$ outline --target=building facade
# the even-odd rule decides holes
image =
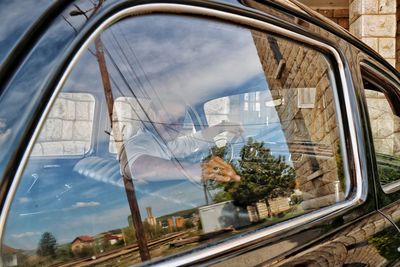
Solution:
[[[94,239],[92,237],[84,235],[85,236],[79,236],[74,239],[71,243],[71,250],[73,254],[76,254],[87,248],[92,248],[92,247],[94,243]]]
[[[399,39],[400,33],[400,27],[399,22],[400,15],[399,4],[397,0],[340,0],[336,1],[322,0],[299,0],[304,4],[312,8],[340,25],[348,30],[354,35],[371,47],[388,61],[393,66],[400,71],[400,43]]]

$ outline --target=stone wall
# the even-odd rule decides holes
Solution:
[[[400,9],[398,0],[349,0],[349,9],[345,8],[332,9],[313,7],[316,11],[330,19],[351,32],[380,54],[400,71]]]
[[[343,198],[341,191],[342,186],[338,186],[338,171],[336,160],[340,158],[336,118],[332,90],[329,82],[327,61],[320,53],[292,42],[275,38],[278,50],[282,57],[281,61],[275,60],[277,51],[272,49],[271,40],[267,36],[254,31],[253,37],[272,95],[279,96],[283,99],[285,103],[276,108],[281,122],[281,126],[287,141],[290,153],[303,155],[299,160],[293,163],[299,188],[303,193],[303,208],[312,209],[331,204]],[[313,101],[303,107],[298,93],[304,91],[312,96],[307,97]]]
[[[351,0],[349,10],[350,28],[350,32],[371,47],[381,55],[391,64],[395,67],[396,49],[396,0],[375,0],[371,1],[361,0]]]
[[[32,152],[33,156],[75,155],[82,155],[89,151],[91,143],[93,125],[95,101],[93,96],[83,93],[60,93],[54,104],[36,143]]]
[[[268,201],[272,215],[275,216],[283,212],[286,212],[291,209],[288,198],[286,197],[280,197],[276,198],[273,198]],[[261,202],[255,203],[258,210],[258,214],[260,215],[260,218],[264,218],[268,217],[268,208],[264,200]]]
[[[400,118],[394,115],[391,107],[384,94],[376,91],[366,90],[365,92],[368,106],[368,110],[370,118],[373,137],[374,141],[374,145],[376,152],[389,155],[400,155]]]
[[[265,201],[260,201],[256,203],[254,204],[256,205],[248,206],[246,207],[250,221],[252,222],[256,222],[260,220],[260,219],[267,218],[268,216],[268,208]],[[291,208],[289,201],[287,197],[277,197],[279,198],[274,198],[269,200],[270,209],[272,214],[270,215],[275,216],[276,216],[285,212],[289,211]]]

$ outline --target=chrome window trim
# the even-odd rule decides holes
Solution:
[[[387,78],[389,77],[394,80],[398,82],[400,85],[400,81],[399,79],[394,73],[390,71],[383,65],[377,61],[369,57],[365,57],[360,61],[360,65],[367,68],[372,71],[379,76],[389,80],[391,80]],[[392,80],[390,81],[395,87],[399,87],[398,86],[394,84]],[[388,77],[385,77],[386,74]]]
[[[337,50],[326,44],[313,39],[274,25],[254,19],[235,14],[232,14],[207,8],[178,4],[145,4],[139,6],[129,7],[109,17],[98,26],[83,44],[68,65],[54,91],[45,109],[23,156],[6,199],[3,211],[0,217],[0,238],[2,241],[4,228],[9,210],[23,172],[29,158],[30,153],[50,110],[54,103],[56,98],[69,74],[85,50],[104,29],[122,19],[129,16],[136,16],[159,12],[171,14],[178,14],[198,15],[215,18],[229,22],[234,23],[264,31],[275,33],[310,45],[319,47],[329,51],[334,57],[338,66],[340,78],[343,90],[346,111],[353,154],[354,162],[354,167],[356,175],[355,180],[355,189],[352,193],[346,200],[275,225],[267,228],[258,230],[240,237],[233,238],[222,243],[214,245],[187,253],[182,255],[175,255],[171,258],[157,264],[161,266],[178,266],[192,263],[225,252],[238,248],[243,247],[250,242],[255,242],[282,231],[292,229],[297,226],[305,224],[325,216],[332,215],[343,211],[351,207],[361,204],[366,199],[368,186],[362,179],[361,164],[358,149],[358,141],[348,85],[346,79],[345,72],[342,60]],[[347,152],[343,127],[339,127],[339,136],[342,153],[345,177],[349,181],[349,174]],[[342,121],[338,98],[337,90],[333,90],[337,114],[338,124],[342,126]]]
[[[390,194],[398,191],[399,189],[400,191],[400,179],[398,180],[393,182],[385,185],[381,185],[381,187],[385,194]],[[379,181],[379,177],[378,175],[378,179]]]
[[[400,83],[399,79],[391,72],[386,69],[385,67],[378,63],[368,59],[363,59],[360,63],[360,67],[364,68],[378,76],[382,79],[383,79],[392,85],[393,87],[398,88],[398,85],[397,85],[392,81],[395,80]],[[377,177],[380,186],[385,194],[390,195],[388,194],[394,193],[400,190],[400,177],[399,179],[383,186],[380,182],[379,174]],[[386,75],[390,77],[392,78],[390,79],[389,79]],[[376,155],[374,155],[375,157],[375,161],[376,159]],[[366,90],[364,87],[362,89]],[[373,135],[372,138],[373,140]]]

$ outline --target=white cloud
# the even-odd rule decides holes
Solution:
[[[30,199],[26,197],[21,197],[18,199],[20,204],[24,204],[30,202]]]
[[[19,214],[19,216],[30,216],[40,214],[47,213],[43,211],[37,211],[39,212],[24,213]]]
[[[104,44],[110,51],[127,80],[135,90],[137,81],[133,81],[132,76],[140,80],[146,90],[151,93],[153,89],[158,92],[152,92],[160,97],[165,93],[175,92],[180,94],[190,103],[194,103],[206,95],[210,95],[227,88],[233,89],[238,87],[260,75],[264,75],[258,54],[250,31],[222,24],[212,23],[208,24],[203,22],[199,23],[195,21],[184,26],[180,25],[178,31],[170,31],[177,22],[169,18],[165,20],[159,20],[167,24],[151,27],[155,31],[152,35],[133,22],[128,22],[123,28],[131,29],[130,23],[140,30],[134,33],[126,33],[129,45],[121,41],[122,48],[127,51],[134,48],[137,58],[131,58],[130,63],[136,68],[136,75],[131,74],[125,60],[121,60],[119,48],[115,48],[108,38],[104,38]],[[119,77],[114,68],[110,67],[110,72],[121,88],[125,87],[124,82]],[[171,33],[168,38],[159,37],[164,29]]]
[[[73,206],[72,204],[72,208],[78,209],[76,208],[92,207],[100,205],[100,204],[101,203],[92,201],[90,202],[76,202]]]
[[[10,235],[14,238],[18,239],[27,237],[31,237],[35,235],[40,235],[40,232],[25,232],[21,233],[15,234]]]

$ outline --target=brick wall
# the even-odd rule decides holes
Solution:
[[[327,70],[328,66],[324,57],[316,51],[282,39],[277,39],[277,45],[285,63],[282,73],[277,76],[277,70],[280,63],[276,61],[270,42],[267,36],[254,31],[253,38],[271,91],[271,95],[280,95],[284,100],[284,104],[278,107],[277,110],[288,145],[290,153],[295,154],[308,149],[308,153],[303,153],[301,159],[294,163],[298,185],[303,194],[303,208],[308,209],[316,208],[334,203],[338,197],[342,198],[341,188],[338,184],[338,171],[336,161],[339,146],[334,103]],[[299,108],[298,92],[303,90],[313,92],[313,108]],[[311,149],[306,144],[314,144]],[[328,157],[320,157],[324,152]]]
[[[349,10],[348,8],[338,9],[318,9],[317,7],[316,11],[330,19],[341,26],[342,27],[348,30],[349,30]]]

